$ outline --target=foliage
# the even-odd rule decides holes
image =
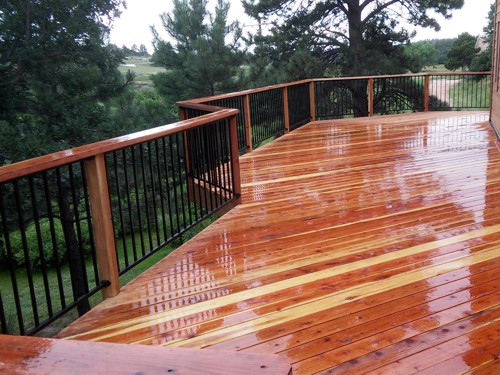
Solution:
[[[413,73],[418,73],[426,66],[432,66],[437,64],[439,52],[437,48],[433,44],[423,41],[412,43],[404,47],[404,53],[408,60],[408,64],[409,70]]]
[[[455,39],[450,48],[447,55],[447,59],[445,62],[445,67],[449,70],[455,71],[460,68],[464,71],[465,69],[469,68],[475,55],[479,52],[479,48],[475,48],[476,40],[477,38],[470,34],[466,32],[461,34]]]
[[[46,0],[48,1],[4,2],[0,5],[1,20],[0,26],[0,119],[3,128],[0,137],[0,164],[7,163],[86,143],[100,137],[100,127],[106,116],[105,101],[124,89],[126,83],[117,68],[123,56],[120,50],[105,43],[110,28],[109,24],[118,14],[118,9],[122,4],[123,0],[92,0],[66,1]]]
[[[472,59],[470,66],[470,71],[475,72],[486,72],[491,71],[492,65],[492,50],[493,49],[489,48],[487,50],[476,56]]]
[[[33,222],[28,225],[24,232],[27,248],[29,262],[28,266],[32,269],[40,269],[42,262],[42,255],[43,253],[43,259],[47,267],[50,267],[58,262],[59,264],[64,263],[67,258],[66,243],[60,219],[52,218],[53,226],[48,218],[39,220],[38,229],[40,233],[41,242],[39,243],[38,238],[37,225]],[[19,229],[9,234],[10,243],[12,254],[12,260],[16,266],[20,267],[26,265],[22,234]],[[87,221],[80,221],[80,227],[83,251],[86,254],[90,253],[90,237],[88,225]],[[8,256],[6,248],[4,246],[1,250],[4,262]],[[54,232],[55,244],[52,240],[52,229]],[[3,237],[1,243],[5,244]],[[40,252],[39,244],[42,250],[41,255]]]
[[[167,72],[158,74],[153,77],[154,84],[162,94],[175,100],[204,96],[235,90],[241,87],[242,73],[241,66],[243,62],[244,55],[240,48],[240,41],[242,32],[238,22],[226,23],[229,9],[229,2],[218,0],[213,15],[207,11],[207,0],[173,0],[174,10],[170,13],[162,13],[161,18],[164,28],[175,42],[173,44],[160,38],[157,31],[152,27],[155,51],[151,60],[156,64],[166,68]],[[231,37],[231,43],[227,42]]]
[[[130,56],[149,57],[150,55],[146,46],[142,43],[138,48],[136,44],[134,44],[129,48],[125,45],[123,45],[121,49],[122,51],[125,56]]]
[[[254,41],[261,44],[255,47],[256,59],[260,65],[256,71],[268,68],[289,72],[288,81],[300,78],[301,69],[296,69],[292,64],[295,54],[314,56],[313,61],[319,62],[315,69],[323,70],[323,75],[332,74],[350,76],[406,72],[409,62],[403,51],[403,45],[408,43],[411,36],[404,28],[399,27],[401,21],[405,20],[411,24],[440,30],[437,21],[429,14],[429,10],[449,18],[451,10],[463,7],[463,0],[411,1],[407,0],[389,1],[369,0],[363,1],[357,0],[339,1],[317,0],[298,3],[292,0],[243,0],[246,12],[258,22],[271,23],[271,35],[267,37],[261,35]],[[367,115],[367,103],[366,90],[359,89],[353,92],[357,115]]]
[[[402,44],[409,40],[410,34],[403,28],[398,30],[399,20],[405,19],[412,24],[439,29],[438,22],[427,13],[430,9],[449,18],[451,10],[460,8],[464,2],[460,0],[438,1],[382,1],[371,0],[367,1],[351,0],[342,2],[319,0],[298,5],[294,0],[248,0],[243,2],[246,12],[259,22],[265,21],[272,22],[272,37],[262,40],[274,48],[274,55],[290,53],[299,44],[310,47],[311,53],[317,49],[322,51],[321,60],[340,66],[340,73],[347,75],[361,75],[383,73],[396,73],[404,69],[405,58],[402,54]],[[270,55],[270,63],[275,62]]]
[[[105,130],[108,132],[113,132],[117,134],[125,134],[149,128],[164,125],[173,122],[178,121],[177,107],[163,97],[153,88],[146,88],[141,90],[128,90],[111,101],[111,107],[107,124],[110,124],[110,129]]]
[[[438,64],[444,64],[446,60],[447,54],[454,40],[453,38],[447,38],[443,39],[434,39],[424,41],[427,42],[431,44],[438,50],[437,63]]]
[[[491,47],[493,44],[494,29],[495,17],[495,2],[493,2],[490,7],[487,17],[487,25],[483,28],[483,32],[485,33],[486,40],[489,44]]]
[[[494,22],[494,18],[495,4],[493,3],[490,8],[488,13],[487,20],[487,25],[483,29],[485,36],[485,40],[488,44],[488,48],[479,55],[474,57],[471,63],[470,68],[471,71],[491,71],[492,67],[493,50],[492,45],[493,47]]]

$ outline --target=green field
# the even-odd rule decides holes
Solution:
[[[14,333],[17,325],[13,291],[11,287],[11,281],[9,272],[5,270],[0,272],[0,287],[6,316],[7,324]],[[33,321],[33,314],[26,271],[22,269],[17,269],[16,276],[20,298],[20,303],[23,313],[25,321],[27,327],[32,327]],[[120,277],[120,284],[123,286],[149,268],[174,250],[176,246],[172,245],[168,245],[157,252]],[[35,294],[38,300],[37,307],[41,320],[48,318],[48,309],[45,300],[44,280],[41,272],[33,272],[33,282],[35,289]],[[78,318],[76,309],[73,309],[62,318],[53,323],[42,331],[39,335],[47,337],[51,337],[70,323]],[[55,311],[61,309],[60,299],[57,286],[57,275],[55,270],[52,269],[48,271],[47,278],[52,286],[50,292]],[[71,285],[70,273],[68,265],[61,266],[61,273],[64,285]],[[87,259],[86,266],[90,285],[95,285],[95,281],[93,271],[93,265],[91,259]],[[102,301],[100,292],[89,298],[90,307],[93,307]],[[72,292],[67,290],[66,302],[71,304],[72,296]],[[123,251],[119,252],[120,257],[119,262],[123,266]]]
[[[451,88],[450,92],[453,104],[457,107],[463,107],[472,110],[484,110],[489,108],[490,104],[491,80],[489,76],[482,79],[469,78],[469,79],[462,80]]]
[[[444,64],[440,64],[440,65],[431,66],[427,66],[422,69],[421,73],[435,73],[450,72],[444,66]]]
[[[134,85],[141,87],[147,87],[152,85],[151,76],[155,74],[166,70],[161,67],[157,67],[152,65],[150,61],[150,57],[129,56],[120,66],[119,69],[122,74],[126,74],[129,70],[137,75],[134,80]]]

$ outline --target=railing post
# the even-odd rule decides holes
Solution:
[[[368,81],[368,116],[371,117],[374,115],[374,80],[373,78],[369,78]]]
[[[237,126],[237,120],[236,116],[230,116],[230,131],[231,153],[231,158],[233,178],[233,184],[234,194],[236,198],[236,205],[242,204],[241,191],[241,181],[239,159],[238,141]]]
[[[287,86],[283,88],[283,104],[284,118],[284,122],[285,134],[286,134],[290,132],[290,117],[289,112],[288,93],[288,86]]]
[[[244,120],[246,140],[246,147],[245,151],[246,153],[250,153],[253,149],[252,133],[251,126],[250,102],[250,100],[249,95],[244,95],[243,100]]]
[[[312,80],[311,80],[309,89],[309,93],[310,99],[309,97],[310,103],[310,107],[311,121],[316,121],[315,99],[315,82]]]
[[[187,119],[187,116],[186,109],[182,107],[179,107],[179,119],[182,121]]]
[[[104,154],[99,154],[94,157],[85,160],[85,166],[92,216],[95,239],[97,262],[101,280],[108,280],[111,284],[102,290],[104,299],[116,296],[120,290],[119,274],[113,225],[112,216]]]
[[[429,110],[429,98],[430,78],[430,74],[428,73],[427,72],[425,76],[424,87],[424,112],[428,112]]]

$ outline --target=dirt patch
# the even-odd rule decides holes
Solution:
[[[440,100],[448,103],[453,108],[453,99],[451,94],[451,90],[454,86],[462,81],[462,78],[448,77],[441,78],[431,78],[429,84],[429,94],[436,97]]]

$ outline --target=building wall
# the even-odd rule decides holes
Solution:
[[[494,47],[493,55],[494,57],[492,72],[493,70],[492,83],[492,100],[491,113],[490,117],[492,124],[496,130],[498,135],[500,135],[500,0],[496,0],[496,5],[495,30]]]

